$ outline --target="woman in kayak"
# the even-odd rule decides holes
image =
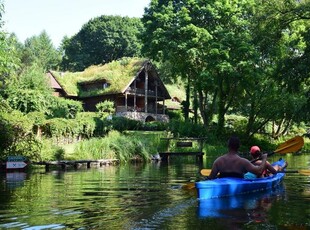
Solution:
[[[279,171],[283,170],[286,166],[287,168],[287,161],[284,167],[282,167],[278,165],[272,165],[267,161],[266,160],[266,165],[264,170],[263,173],[259,174],[255,174],[247,173],[245,176],[245,178],[249,179],[254,178],[258,178],[270,176],[270,175],[275,174]],[[260,159],[261,153],[262,155],[260,148],[257,146],[252,146],[250,150],[250,153],[253,159]],[[263,162],[260,160],[258,160],[253,163],[255,165],[259,165]]]
[[[216,159],[213,164],[212,169],[208,178],[210,179],[214,179],[218,177],[236,177],[243,178],[245,173],[250,172],[256,175],[262,174],[266,166],[267,154],[262,154],[262,159],[260,165],[254,165],[248,160],[239,156],[238,152],[240,145],[240,141],[238,137],[232,136],[228,141],[228,153]]]

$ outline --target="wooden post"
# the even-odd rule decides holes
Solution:
[[[165,114],[165,98],[163,101],[163,114]]]
[[[155,113],[157,116],[157,110],[158,96],[158,85],[156,80],[155,83]]]
[[[137,88],[136,87],[136,80],[135,78],[134,85],[134,111],[138,110],[137,109],[136,100],[137,89],[136,91]]]
[[[125,92],[125,103],[126,113],[128,111],[127,98],[127,92]]]
[[[148,107],[147,109],[148,104],[147,100],[148,102],[148,67],[146,64],[145,69],[145,110],[144,110],[146,114],[148,111]]]

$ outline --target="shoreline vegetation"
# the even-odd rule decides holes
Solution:
[[[118,117],[107,118],[110,114],[102,113],[78,112],[73,119],[58,118],[46,119],[40,119],[40,113],[31,113],[27,115],[14,111],[7,111],[2,113],[2,122],[5,126],[7,134],[5,141],[9,144],[0,160],[5,161],[5,157],[12,155],[23,155],[31,161],[53,161],[68,160],[66,161],[83,160],[118,159],[120,163],[137,162],[150,162],[160,152],[166,152],[169,146],[169,151],[180,151],[173,140],[168,147],[166,142],[161,140],[162,138],[179,137],[190,137],[194,138],[201,137],[206,137],[202,151],[206,154],[215,156],[219,156],[226,152],[226,144],[228,137],[232,134],[238,135],[241,139],[242,143],[240,150],[242,156],[249,157],[248,152],[249,147],[253,144],[258,145],[265,151],[270,151],[276,148],[278,143],[284,142],[286,139],[299,134],[292,132],[291,136],[285,136],[276,140],[267,137],[267,135],[259,134],[250,139],[242,134],[242,130],[238,131],[227,128],[225,130],[226,135],[219,137],[211,130],[207,130],[201,125],[175,119],[171,119],[170,123],[152,122],[146,123]],[[305,145],[303,150],[310,149],[309,138],[305,138]],[[193,142],[192,148],[198,148],[197,144]],[[234,115],[235,121],[233,122],[238,123],[238,120]]]
[[[58,151],[62,154],[57,160],[67,160],[71,161],[80,160],[86,160],[115,159],[119,160],[119,163],[140,162],[151,162],[159,151],[165,151],[168,147],[164,141],[161,141],[161,138],[165,138],[170,134],[165,131],[129,131],[121,133],[117,131],[113,130],[107,136],[100,138],[93,138],[70,144],[62,145]],[[203,152],[213,156],[218,156],[223,154],[227,151],[226,142],[223,138],[223,140],[214,140],[211,142],[205,141],[203,148]],[[267,140],[261,137],[257,139],[252,143],[261,143],[258,145],[263,146],[264,151],[271,151],[277,147],[278,143],[284,142],[283,140],[273,141]],[[247,150],[251,143],[245,143],[241,149],[240,155],[246,157],[250,157]],[[173,143],[168,146],[171,151],[176,151],[181,150],[176,147],[175,143]],[[309,140],[305,140],[305,145],[302,152],[309,150],[310,144]],[[194,144],[193,148],[199,147]]]
[[[228,118],[233,125],[224,129],[223,135],[219,137],[211,128],[207,129],[202,125],[180,119],[180,115],[171,113],[170,115],[171,119],[169,123],[164,123],[155,121],[151,122],[144,122],[132,120],[121,117],[112,117],[111,113],[101,112],[90,112],[74,111],[74,106],[68,105],[70,112],[74,114],[74,118],[46,118],[43,113],[37,112],[31,112],[26,115],[18,111],[11,109],[2,99],[2,108],[7,108],[2,110],[0,124],[3,129],[5,135],[1,135],[1,156],[0,160],[4,162],[6,157],[12,155],[21,155],[27,157],[30,161],[43,162],[41,161],[82,160],[118,159],[120,163],[137,162],[149,162],[160,152],[166,152],[169,146],[169,151],[181,151],[173,141],[167,147],[167,142],[160,140],[163,138],[169,138],[173,137],[182,138],[195,138],[206,137],[202,151],[206,154],[215,156],[219,156],[226,152],[226,142],[230,135],[234,134],[240,137],[242,144],[240,149],[242,156],[249,157],[248,152],[249,147],[254,144],[260,146],[265,151],[271,151],[276,148],[278,144],[293,136],[299,135],[305,132],[304,128],[297,128],[288,135],[277,139],[272,139],[268,134],[257,134],[251,138],[245,136],[242,127],[238,129],[234,128],[243,118],[234,115]],[[305,145],[303,150],[310,150],[309,138],[305,138]],[[198,143],[193,143],[193,148],[198,148]]]

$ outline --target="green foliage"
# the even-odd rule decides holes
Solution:
[[[177,120],[181,121],[184,120],[183,114],[181,110],[175,110],[177,111],[172,110],[168,110],[167,115],[169,116],[170,120]]]
[[[27,117],[20,112],[15,110],[10,112],[4,112],[0,113],[0,128],[1,132],[0,137],[0,152],[1,156],[14,155],[21,155],[25,156],[29,159],[34,160],[38,160],[39,156],[41,145],[40,141],[36,139],[32,131],[33,121]]]
[[[48,108],[51,102],[52,98],[52,92],[48,84],[48,80],[40,67],[32,66],[28,68],[21,74],[18,77],[12,78],[8,81],[6,86],[5,93],[6,99],[12,108],[20,111],[26,113],[37,111],[48,113]]]
[[[88,112],[81,112],[77,114],[76,121],[76,125],[79,125],[81,128],[81,132],[79,135],[83,136],[81,137],[89,138],[95,135],[96,131],[97,128],[98,130],[98,126],[103,122],[100,122],[98,115],[99,114]],[[100,132],[99,135],[104,135],[105,133]],[[99,121],[99,125],[98,124]]]
[[[102,138],[96,138],[78,143],[74,154],[77,159],[115,159],[115,158],[119,159],[123,162],[125,162],[138,158],[144,161],[150,159],[150,154],[156,152],[155,145],[158,144],[154,139],[154,137],[148,138],[143,137],[135,132],[134,134],[129,134],[123,135],[116,131],[111,131],[106,137]]]
[[[162,122],[155,121],[149,122],[144,122],[126,118],[124,117],[116,117],[114,116],[111,121],[109,121],[112,130],[116,130],[120,132],[123,132],[129,130],[151,131],[162,131],[167,129],[167,124]]]
[[[44,161],[61,160],[65,159],[66,156],[64,148],[61,147],[56,145],[57,144],[53,143],[52,139],[46,139],[45,137],[42,141],[42,148],[40,154],[40,160]]]
[[[108,100],[101,102],[96,105],[96,107],[97,111],[103,113],[107,113],[109,115],[115,113],[115,109],[114,102],[109,100]]]
[[[56,150],[55,155],[56,160],[64,160],[65,154],[65,150],[62,148],[60,148]]]
[[[151,122],[147,122],[143,123],[142,128],[141,126],[141,130],[148,131],[163,131],[167,129],[168,125],[167,123],[157,121],[153,121]]]
[[[75,119],[74,119],[54,118],[53,119],[49,119],[43,127],[44,134],[48,137],[55,138],[59,141],[66,138],[70,139],[75,138],[81,133],[81,126],[77,125]]]
[[[40,126],[44,124],[46,120],[45,115],[44,113],[37,111],[33,112],[31,112],[27,114],[26,113],[26,117],[28,117],[32,122],[34,126]]]
[[[237,129],[245,131],[247,135],[253,135],[263,129],[271,120],[277,125],[285,127],[279,135],[283,135],[292,122],[304,121],[309,113],[309,94],[309,87],[305,87],[309,81],[309,40],[309,1],[300,2],[291,0],[287,1],[251,1],[253,0],[231,2],[214,0],[206,2],[202,1],[157,1],[153,0],[145,12],[142,20],[146,29],[142,38],[144,43],[143,52],[170,68],[172,82],[178,74],[188,86],[186,93],[188,99],[184,104],[189,107],[190,99],[194,101],[199,110],[203,122],[206,127],[211,127],[213,116],[217,116],[217,133],[220,137],[224,132],[226,114],[233,110],[241,113],[248,118],[245,130],[243,122]]]
[[[168,127],[168,130],[172,133],[174,137],[203,137],[208,136],[208,131],[202,125],[198,124],[193,124],[192,122],[186,121],[171,120]]]
[[[86,23],[77,34],[70,38],[63,40],[62,48],[65,52],[62,62],[62,67],[64,70],[77,71],[81,71],[92,65],[104,64],[123,57],[129,57],[138,56],[140,53],[141,44],[138,38],[138,36],[143,29],[140,19],[134,18],[115,16],[103,16],[105,15],[92,19]]]
[[[118,130],[116,131],[122,132],[126,130],[140,130],[143,125],[143,122],[126,118],[124,117],[113,117],[112,120],[113,129]]]
[[[8,112],[12,111],[12,109],[9,104],[8,101],[4,100],[4,99],[0,94],[0,113],[4,112]]]
[[[46,32],[47,31],[43,31],[37,36],[33,36],[27,39],[26,40],[24,45],[22,49],[22,53],[21,60],[24,67],[25,68],[34,64],[39,66],[45,71],[57,68],[61,60],[61,53],[54,48],[51,40]]]
[[[49,112],[48,117],[53,118],[65,118],[72,119],[76,117],[77,113],[83,111],[83,107],[81,102],[73,100],[56,97],[53,97],[51,101],[51,103],[49,107]]]
[[[18,68],[20,61],[16,47],[16,42],[17,44],[16,37],[14,36],[10,36],[8,37],[6,33],[0,30],[0,64],[1,62],[0,69],[0,91],[5,85],[5,81],[10,78],[9,77],[13,75]],[[1,27],[1,17],[0,19],[0,29]],[[1,8],[0,10],[0,15],[1,13]]]
[[[99,114],[90,112],[79,112],[74,119],[58,118],[54,118],[46,120],[46,123],[42,127],[44,134],[44,136],[55,139],[58,143],[67,142],[71,142],[76,139],[85,138],[90,138],[94,136],[102,136],[106,134],[111,128],[111,124],[107,120],[100,118]]]

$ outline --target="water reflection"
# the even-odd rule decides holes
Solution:
[[[27,174],[24,172],[7,172],[6,175],[6,185],[7,189],[15,189],[15,188],[24,186],[24,182],[26,178]]]
[[[222,198],[212,199],[199,200],[198,210],[198,214],[199,218],[213,217],[218,218],[233,218],[236,214],[239,219],[242,215],[246,218],[244,219],[251,218],[254,220],[252,221],[264,222],[263,218],[267,216],[267,211],[270,209],[273,202],[281,197],[283,198],[285,195],[285,190],[283,184],[274,189],[269,191],[258,192],[254,193]]]
[[[257,194],[253,197],[232,198],[220,201],[211,200],[210,203],[203,204],[196,199],[195,189],[189,191],[181,189],[187,181],[197,179],[200,166],[192,162],[177,161],[166,164],[145,164],[127,165],[67,171],[51,171],[47,173],[43,169],[24,174],[0,174],[0,229],[139,229],[201,229],[213,227],[213,229],[244,228],[254,229],[259,227],[280,228],[294,226],[309,227],[309,177],[298,174],[286,175],[284,180],[285,188],[266,194]],[[306,169],[309,161],[308,155],[301,160],[292,158],[288,165]]]

